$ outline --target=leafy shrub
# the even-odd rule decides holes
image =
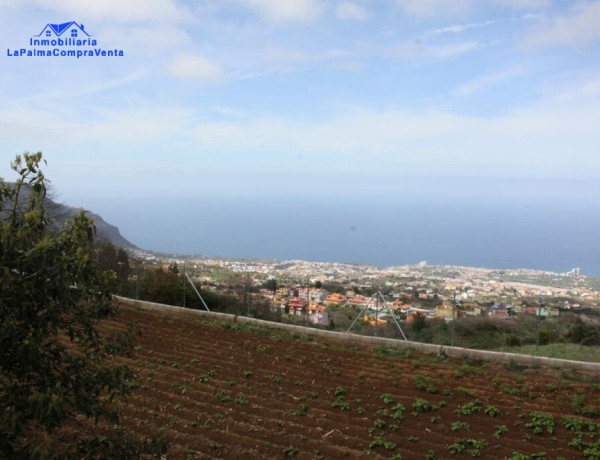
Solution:
[[[480,401],[476,399],[477,400],[470,401],[464,404],[454,411],[457,413],[461,415],[470,415],[477,412],[481,412],[481,403]]]
[[[97,328],[101,320],[115,316],[117,309],[110,295],[116,287],[116,273],[99,270],[93,252],[95,229],[92,219],[82,211],[66,221],[62,228],[57,228],[46,208],[46,179],[40,168],[42,153],[17,156],[11,167],[19,177],[13,184],[0,179],[0,353],[0,458],[35,458],[45,451],[47,456],[82,457],[81,452],[87,452],[90,457],[132,457],[142,450],[161,453],[166,450],[167,440],[157,437],[143,445],[133,440],[118,426],[119,415],[111,401],[129,391],[134,384],[136,375],[127,365],[109,363],[110,357],[131,353],[135,327],[131,326],[122,334],[100,335]],[[101,434],[72,422],[78,416],[94,420],[103,419],[117,428],[110,434]],[[47,436],[66,424],[73,427],[72,436]]]
[[[539,411],[534,411],[529,414],[531,421],[526,423],[526,427],[533,429],[534,434],[540,435],[545,431],[550,434],[554,434],[554,429],[555,423],[554,418],[551,414]]]

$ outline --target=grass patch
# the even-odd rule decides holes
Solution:
[[[540,345],[538,351],[538,356],[551,358],[590,362],[600,362],[600,347],[584,346],[576,344],[562,343],[556,344]],[[528,355],[536,355],[536,345],[524,345],[522,346],[506,346],[495,349],[497,351]]]

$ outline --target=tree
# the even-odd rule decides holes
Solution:
[[[116,248],[111,241],[105,238],[96,238],[94,241],[93,253],[99,270],[107,271],[111,272],[109,276],[114,276],[116,284],[115,289],[115,293],[126,296],[131,296],[135,291],[134,284],[128,279],[131,271],[129,255],[126,249],[120,247]]]
[[[120,429],[106,431],[94,429],[93,424],[101,420],[114,424],[118,422],[118,414],[107,404],[115,397],[125,393],[134,374],[127,365],[110,363],[110,356],[128,353],[131,346],[132,331],[113,336],[102,336],[98,330],[99,322],[116,314],[117,308],[111,299],[109,272],[98,270],[92,250],[95,229],[92,220],[82,212],[71,219],[57,232],[52,231],[44,204],[46,193],[46,180],[40,168],[42,153],[18,155],[11,166],[19,177],[13,184],[0,180],[0,458],[128,457],[143,449],[142,445],[128,439]],[[74,423],[75,416],[84,416],[91,424]],[[68,433],[55,436],[57,428],[69,425]]]
[[[146,300],[154,302],[172,305],[182,305],[183,295],[182,278],[170,267],[166,270],[161,267],[151,269],[144,271],[141,277],[141,296]]]
[[[128,251],[120,247],[117,251],[117,266],[116,270],[117,284],[117,291],[122,295],[126,295],[127,287],[132,284],[129,281],[129,277],[131,269]]]
[[[268,290],[269,290],[274,293],[276,292],[278,288],[278,284],[276,279],[274,278],[270,278],[263,283],[263,287]]]
[[[426,317],[423,313],[419,312],[415,312],[417,313],[413,316],[412,330],[416,332],[420,332],[422,330],[427,327]]]
[[[103,238],[96,241],[94,245],[93,251],[96,259],[97,267],[102,270],[111,270],[116,273],[118,267],[117,258],[117,250],[113,244],[107,238]]]
[[[574,343],[590,346],[591,345],[600,345],[600,327],[596,324],[591,322],[585,323],[578,317],[575,323],[572,325],[568,334],[568,338]]]

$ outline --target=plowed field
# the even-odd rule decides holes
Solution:
[[[142,336],[136,339],[136,352],[129,362],[139,375],[133,391],[121,404],[122,423],[141,435],[162,430],[169,436],[169,458],[354,458],[367,456],[391,458],[585,458],[600,458],[598,411],[600,386],[594,376],[543,368],[527,368],[487,362],[462,361],[400,349],[349,346],[305,339],[276,330],[258,329],[181,313],[168,313],[122,305],[118,318],[102,327],[121,329],[127,321],[136,321],[142,326]]]

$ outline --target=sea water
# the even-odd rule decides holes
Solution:
[[[172,253],[241,258],[299,259],[313,261],[364,263],[382,267],[417,263],[424,260],[430,263],[496,268],[527,268],[564,272],[579,266],[584,274],[600,277],[600,206],[595,187],[573,193],[560,189],[548,194],[527,194],[525,190],[504,190],[492,182],[480,187],[472,187],[433,194],[416,190],[411,194],[327,195],[247,195],[162,198],[133,202],[122,201],[123,211],[114,208],[98,211],[106,220],[120,228],[123,235],[140,248]],[[135,208],[135,218],[128,210]]]

